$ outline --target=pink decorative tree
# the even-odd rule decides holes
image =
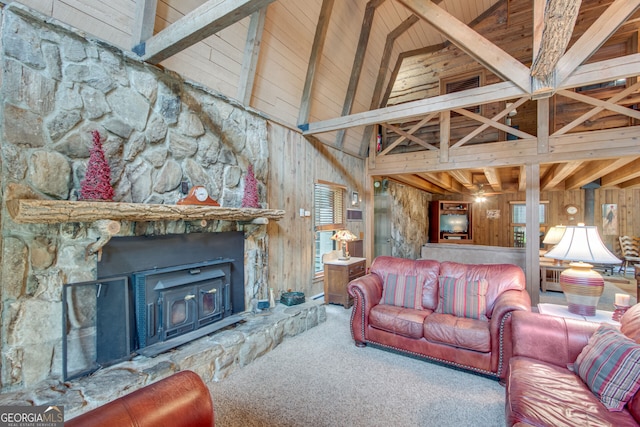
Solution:
[[[114,191],[110,183],[110,168],[105,158],[99,131],[92,131],[93,142],[93,146],[91,150],[86,173],[84,178],[81,183],[79,198],[82,200],[113,200]]]
[[[247,174],[245,178],[244,194],[242,202],[242,207],[255,208],[260,208],[258,194],[257,181],[254,174],[253,170],[252,165],[249,165]]]

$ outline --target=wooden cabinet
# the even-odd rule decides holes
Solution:
[[[430,230],[429,235],[430,243],[473,243],[472,234],[472,205],[470,202],[437,200],[431,202],[429,214]]]
[[[352,257],[348,260],[335,260],[325,261],[324,266],[324,303],[338,304],[342,305],[348,309],[352,304],[352,300],[347,291],[347,286],[350,281],[362,276],[366,273],[366,258]]]

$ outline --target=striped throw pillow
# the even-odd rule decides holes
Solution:
[[[602,324],[591,337],[574,363],[574,370],[600,400],[609,411],[622,411],[627,402],[633,397],[640,387],[640,346],[624,335],[612,325]]]
[[[488,283],[486,279],[468,281],[463,278],[457,279],[453,277],[439,276],[439,301],[436,313],[450,314],[461,317],[483,320],[487,320],[486,313],[486,298]]]
[[[422,309],[422,287],[418,280],[417,276],[403,276],[389,273],[385,278],[383,285],[383,293],[379,304],[387,304],[401,307],[417,309]]]

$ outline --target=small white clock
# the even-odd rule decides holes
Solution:
[[[209,195],[207,189],[201,186],[198,186],[194,188],[194,195],[198,201],[202,202],[206,201]]]
[[[211,198],[206,188],[202,186],[193,186],[187,196],[175,202],[179,205],[199,205],[220,206],[218,202]]]
[[[565,208],[566,213],[570,215],[574,215],[577,214],[578,210],[578,208],[574,205],[567,205]]]

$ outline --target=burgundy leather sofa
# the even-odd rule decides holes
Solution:
[[[511,349],[510,335],[510,317],[514,310],[531,311],[531,300],[525,288],[524,271],[518,266],[510,264],[466,264],[454,262],[440,262],[432,260],[414,260],[383,256],[374,259],[368,274],[350,282],[347,290],[354,299],[351,321],[351,332],[357,346],[369,344],[466,369],[497,378],[504,377]],[[439,276],[469,280],[487,279],[488,285],[486,300],[486,320],[464,317],[436,312],[439,302]],[[407,308],[381,303],[385,279],[391,275],[417,276],[422,284],[421,308]]]
[[[507,426],[612,426],[619,427],[640,425],[640,391],[636,393],[620,412],[610,412],[580,377],[569,369],[573,364],[600,324],[579,320],[568,319],[535,313],[518,312],[512,315],[512,335],[513,353],[505,383],[506,396],[505,413]],[[621,320],[620,332],[640,344],[640,305],[637,304],[627,311]]]
[[[65,422],[64,427],[214,427],[214,411],[211,397],[208,388],[197,374],[191,371],[185,370],[146,386]]]

